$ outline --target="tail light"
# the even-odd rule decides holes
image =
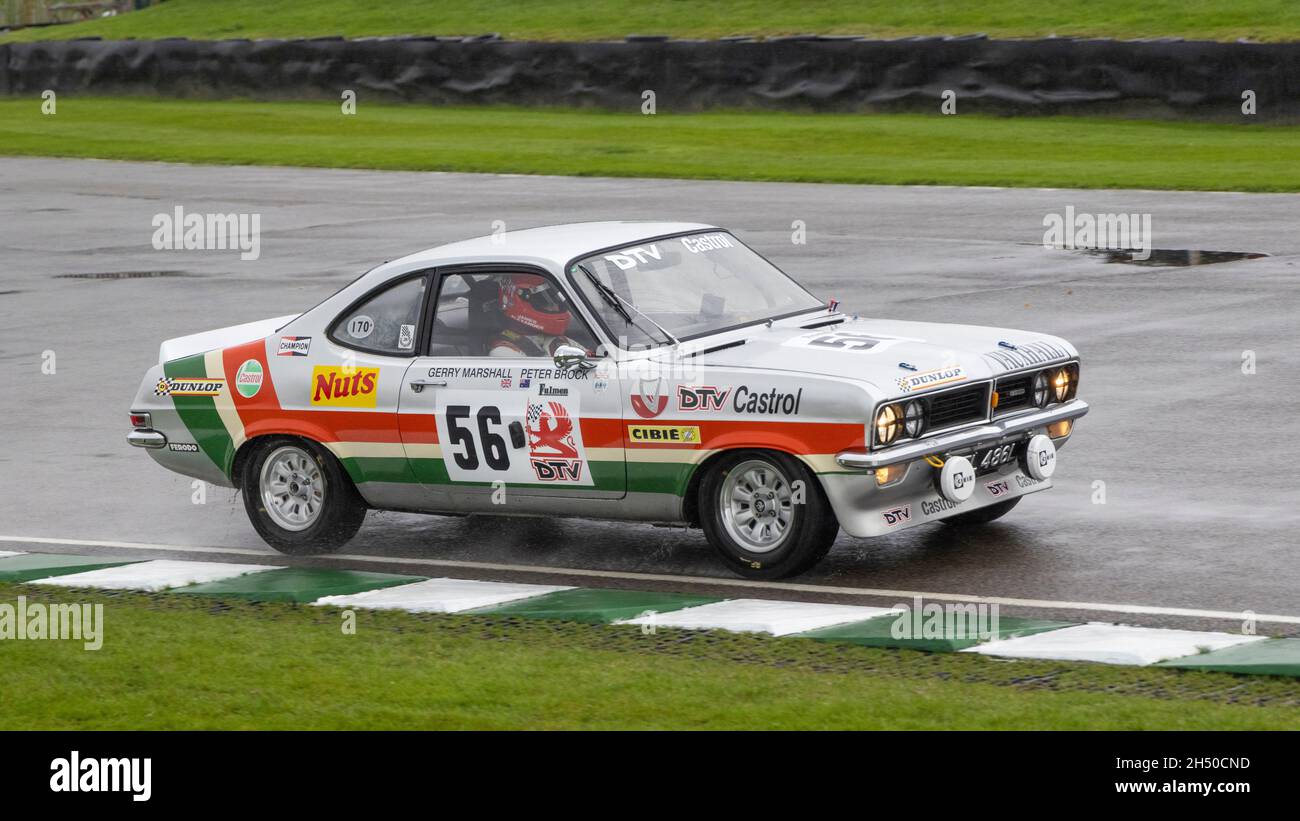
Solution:
[[[149,413],[145,412],[130,412],[130,419],[132,427],[136,429],[146,429],[151,428],[151,417]]]

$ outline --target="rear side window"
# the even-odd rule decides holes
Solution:
[[[422,276],[399,282],[379,292],[351,309],[336,321],[330,332],[331,338],[343,345],[368,351],[397,356],[414,356],[418,337],[418,324],[424,296],[426,277]]]

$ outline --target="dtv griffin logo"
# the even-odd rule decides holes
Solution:
[[[120,792],[132,794],[132,800],[136,802],[148,801],[151,796],[151,758],[81,758],[79,751],[73,750],[68,758],[56,758],[51,763],[50,789],[54,792]]]

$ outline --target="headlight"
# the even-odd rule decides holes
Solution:
[[[878,410],[875,420],[876,435],[877,443],[881,445],[888,445],[897,439],[903,429],[903,410],[901,405],[891,404],[883,407]]]
[[[1071,367],[1067,366],[1053,372],[1051,381],[1053,398],[1055,402],[1064,402],[1071,394],[1076,377]]]
[[[1043,407],[1049,402],[1049,379],[1047,371],[1040,371],[1034,377],[1032,385],[1032,398],[1033,404],[1037,407]]]
[[[920,400],[913,400],[905,406],[903,415],[904,431],[909,438],[916,438],[920,436],[924,427],[924,409]]]

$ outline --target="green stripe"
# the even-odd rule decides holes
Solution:
[[[664,613],[691,607],[718,602],[723,599],[677,594],[605,589],[575,589],[556,592],[525,600],[467,611],[476,614],[508,615],[523,618],[539,618],[605,624],[655,613]]]
[[[1071,623],[1008,617],[999,618],[995,637],[981,639],[976,633],[973,624],[969,631],[950,637],[937,636],[926,637],[923,630],[921,636],[894,638],[894,629],[900,618],[913,619],[910,610],[901,613],[875,617],[862,621],[804,632],[795,635],[814,639],[873,647],[902,648],[935,652],[955,652],[991,640],[1003,640],[1076,626]],[[914,628],[914,623],[906,626]]]
[[[47,554],[26,554],[0,559],[0,581],[11,582],[23,582],[50,577],[54,577],[136,563],[141,560],[108,559],[103,557]]]
[[[1158,666],[1248,674],[1300,677],[1300,639],[1282,638],[1248,643],[1191,656],[1159,662]]]
[[[351,594],[422,581],[427,577],[343,570],[292,568],[286,568],[248,574],[234,578],[177,588],[173,592],[266,601],[309,603],[326,596]]]
[[[217,411],[213,397],[199,396],[171,396],[179,416],[202,451],[226,476],[230,475],[235,451],[233,441]],[[176,378],[193,377],[207,378],[205,359],[203,353],[163,363],[165,376]]]
[[[603,460],[586,462],[594,485],[590,486],[562,485],[538,482],[509,484],[516,487],[549,488],[566,487],[576,491],[589,490],[642,492],[684,495],[687,485],[696,466],[684,463],[627,463]],[[400,457],[349,457],[342,460],[345,469],[354,482],[374,481],[470,487],[492,487],[492,481],[471,482],[451,480],[443,458],[420,458],[409,461]]]

